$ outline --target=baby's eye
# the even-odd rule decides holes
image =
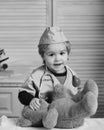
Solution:
[[[67,52],[60,52],[60,55],[62,55],[66,53]]]
[[[51,57],[55,55],[52,53],[48,55],[51,56]]]

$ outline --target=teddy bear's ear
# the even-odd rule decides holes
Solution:
[[[74,74],[72,78],[72,83],[74,87],[78,87],[81,83],[81,81],[78,77],[77,78]]]

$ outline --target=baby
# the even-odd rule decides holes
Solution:
[[[46,111],[49,104],[52,100],[49,98],[47,98],[47,93],[51,91],[53,91],[54,87],[58,85],[59,84],[63,85],[70,93],[70,97],[73,98],[74,98],[74,94],[75,95],[81,91],[79,86],[80,84],[80,80],[77,76],[75,72],[67,65],[69,60],[69,56],[71,48],[71,44],[70,43],[67,39],[62,31],[59,27],[47,27],[43,33],[40,39],[38,47],[39,49],[39,53],[41,56],[43,60],[43,65],[37,68],[31,73],[29,77],[26,81],[23,86],[20,90],[18,96],[20,102],[25,106],[22,112],[22,114],[23,118],[20,119],[19,124],[19,125],[24,126],[29,126],[33,125],[32,122],[34,122],[34,118],[36,121],[36,116],[40,117],[41,120],[42,111],[43,113],[42,109],[46,109]],[[47,107],[45,108],[41,108],[41,100],[43,100]],[[37,126],[41,126],[40,122],[37,121]]]

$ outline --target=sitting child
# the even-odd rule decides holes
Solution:
[[[62,31],[59,27],[47,27],[40,39],[38,47],[39,49],[39,53],[41,56],[43,60],[43,65],[37,68],[31,73],[29,77],[26,81],[21,89],[20,89],[18,97],[20,102],[25,106],[22,112],[23,119],[22,117],[18,125],[25,126],[30,126],[35,125],[31,122],[34,122],[34,115],[35,117],[37,116],[41,118],[42,109],[40,111],[41,106],[41,99],[44,99],[45,102],[47,107],[51,102],[52,100],[48,98],[47,100],[47,92],[52,91],[53,91],[53,88],[58,84],[60,84],[70,91],[70,97],[75,100],[73,96],[81,92],[82,91],[80,87],[79,88],[80,82],[80,80],[74,71],[67,65],[69,60],[69,56],[71,48],[71,44],[70,43],[67,39]],[[40,122],[36,121],[38,122],[36,126],[41,126]],[[39,112],[36,114],[37,110]],[[43,108],[46,109],[48,108]]]

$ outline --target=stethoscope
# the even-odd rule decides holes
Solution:
[[[81,81],[76,75],[74,71],[68,66],[69,69],[72,75],[72,84],[74,87],[78,87],[81,83]]]
[[[77,77],[75,72],[68,66],[67,66],[70,71],[72,75],[72,84],[74,87],[78,87],[81,83],[81,80]],[[40,85],[41,86],[43,75],[44,77],[45,72],[44,72],[41,78]],[[52,76],[51,79],[53,79]],[[46,69],[47,71],[47,66]],[[53,80],[53,82],[54,82],[54,81]]]

